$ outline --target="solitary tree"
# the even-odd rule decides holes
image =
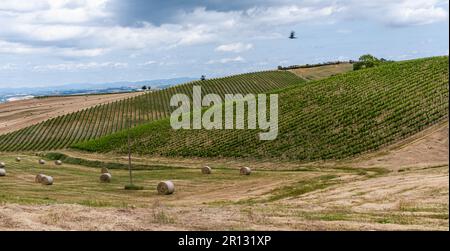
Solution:
[[[354,70],[358,70],[368,68],[375,67],[383,63],[387,61],[384,59],[381,60],[369,54],[365,54],[360,57],[358,62],[356,62],[353,66]]]
[[[201,78],[202,81],[205,81],[206,80],[206,76],[204,75],[202,75]]]

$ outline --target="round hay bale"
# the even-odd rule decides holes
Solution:
[[[39,160],[39,164],[44,165],[46,163],[45,160],[41,159]]]
[[[0,162],[0,168],[5,168],[6,166],[7,165],[3,162]]]
[[[42,182],[42,178],[46,175],[42,174],[38,174],[37,176],[36,174],[35,181],[37,183],[41,183]]]
[[[240,170],[240,174],[243,175],[250,175],[251,173],[251,169],[248,167],[242,167]]]
[[[112,177],[110,173],[102,173],[100,177],[100,181],[105,183],[109,183],[111,181]]]
[[[45,175],[44,175],[41,180],[41,184],[46,185],[52,185],[53,183],[53,177]]]
[[[2,168],[0,170],[0,177],[5,176],[6,176],[6,170]]]
[[[62,165],[62,161],[60,160],[56,160],[55,163],[57,165]]]
[[[20,157],[16,157],[16,162],[20,162],[21,160],[21,158]]]
[[[204,166],[201,171],[202,171],[202,174],[211,174],[212,170],[209,166]]]
[[[107,173],[111,173],[109,171],[106,167],[102,167],[101,169],[101,173],[103,174]]]
[[[164,195],[168,195],[172,194],[175,190],[175,186],[174,186],[173,182],[169,181],[162,181],[164,182],[160,182],[157,187],[158,194]]]

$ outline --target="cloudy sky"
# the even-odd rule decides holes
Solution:
[[[209,77],[275,68],[279,65],[313,63],[326,61],[356,59],[360,54],[369,53],[382,57],[397,60],[448,54],[449,42],[449,1],[433,0],[281,0],[211,0],[207,1],[171,0],[158,1],[148,0],[0,0],[0,88],[26,86],[48,86],[69,83],[86,83],[147,80],[162,78],[195,77],[205,74]],[[299,39],[293,40],[287,39],[291,30],[295,30]]]

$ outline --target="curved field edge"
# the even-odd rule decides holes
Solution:
[[[399,62],[365,70],[334,76],[324,80],[316,81],[278,91],[280,103],[279,134],[277,140],[264,142],[258,140],[258,130],[172,130],[168,119],[133,128],[130,132],[133,141],[132,148],[133,152],[143,155],[213,157],[237,157],[262,159],[301,160],[309,161],[327,159],[342,159],[378,149],[406,138],[448,117],[448,57],[444,56]],[[98,152],[126,152],[126,142],[127,130],[106,137],[72,145],[77,149]]]
[[[140,95],[143,93],[141,92],[130,92],[128,93],[98,94],[73,95],[63,96],[55,96],[43,98],[37,97],[31,99],[9,102],[0,104],[0,135],[4,135],[28,127],[35,125],[50,119],[68,114],[99,105],[118,101]]]
[[[182,93],[192,97],[192,87],[200,84],[203,93],[214,93],[222,96],[226,93],[263,93],[292,85],[300,84],[306,82],[292,73],[284,71],[266,71],[262,72],[249,73],[203,81],[196,81],[172,87],[158,91],[152,91],[136,97],[97,106],[54,118],[46,121],[8,134],[0,136],[0,151],[8,152],[21,151],[36,151],[62,149],[78,142],[95,139],[126,129],[130,124],[134,126],[144,124],[168,117],[175,108],[169,106],[170,98],[175,94]]]

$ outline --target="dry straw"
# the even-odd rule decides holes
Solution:
[[[52,185],[54,180],[53,177],[42,174],[38,174],[35,178],[35,182],[38,183],[40,183],[44,185]]]
[[[251,169],[248,167],[242,167],[240,170],[240,174],[243,175],[250,175],[251,173]]]
[[[52,185],[53,183],[53,177],[45,175],[42,177],[41,184],[46,185]]]
[[[212,171],[211,167],[207,166],[204,166],[201,171],[202,171],[202,174],[211,174]]]
[[[37,183],[41,183],[42,182],[42,178],[46,175],[42,174],[38,174],[37,176],[36,174],[35,181]]]
[[[162,181],[164,182],[160,182],[157,187],[158,194],[163,195],[168,195],[172,194],[175,190],[175,187],[172,181]]]
[[[100,177],[100,181],[105,183],[109,183],[111,181],[112,177],[110,173],[102,173]]]

